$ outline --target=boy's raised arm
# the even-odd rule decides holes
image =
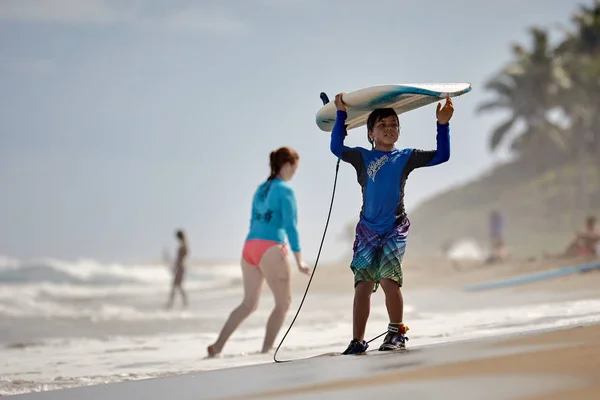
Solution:
[[[332,153],[338,157],[338,158],[342,158],[343,152],[345,147],[343,143],[346,132],[345,123],[347,115],[346,111],[341,110],[337,110],[336,115],[336,121],[333,128],[331,135],[330,149]]]

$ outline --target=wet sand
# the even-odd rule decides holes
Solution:
[[[484,341],[449,345],[450,349],[471,350],[462,355],[463,360],[438,363],[432,360],[421,366],[405,369],[401,363],[392,371],[361,377],[276,391],[267,391],[246,396],[233,397],[229,399],[282,398],[292,395],[315,393],[322,395],[352,389],[354,394],[371,392],[370,388],[391,385],[387,394],[402,393],[403,385],[409,384],[412,389],[428,398],[462,398],[483,395],[488,398],[549,399],[600,399],[600,325],[588,327],[580,327],[496,341]],[[454,394],[445,392],[449,380],[456,382],[458,391]],[[486,355],[490,350],[497,351],[498,355]],[[324,398],[338,398],[330,395]],[[506,385],[512,386],[507,391]]]
[[[148,380],[62,390],[19,396],[15,398],[66,399],[144,398],[150,400],[175,396],[179,399],[348,399],[381,396],[399,398],[407,396],[424,399],[551,399],[600,399],[600,324],[542,332],[411,348],[405,352],[390,353],[374,351],[362,356],[315,357],[282,364],[273,363]]]

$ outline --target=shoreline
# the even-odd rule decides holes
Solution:
[[[580,362],[562,349],[551,354],[543,353],[549,348],[572,347],[571,336],[579,329],[597,332],[600,349],[600,316],[590,304],[596,304],[599,298],[600,271],[569,275],[522,285],[475,292],[464,290],[469,285],[495,281],[585,262],[583,260],[517,261],[488,265],[464,264],[458,269],[449,260],[406,258],[403,291],[409,315],[406,322],[426,341],[410,343],[405,357],[374,353],[375,357],[315,357],[313,353],[329,351],[326,346],[307,349],[300,347],[294,349],[294,362],[279,364],[252,356],[238,365],[230,365],[226,359],[216,364],[206,364],[181,355],[179,363],[170,364],[169,377],[130,380],[111,375],[111,369],[96,378],[109,378],[103,383],[86,386],[85,375],[76,386],[26,394],[71,400],[82,398],[130,397],[139,392],[148,399],[165,398],[165,391],[196,392],[196,398],[242,398],[263,393],[271,386],[264,381],[265,375],[289,385],[280,390],[301,390],[302,377],[310,377],[307,382],[320,388],[323,392],[299,391],[298,398],[342,398],[347,382],[334,387],[324,386],[352,376],[357,371],[377,371],[401,369],[401,378],[384,378],[377,384],[365,381],[356,390],[381,390],[384,396],[396,391],[388,385],[400,385],[418,393],[426,393],[422,381],[433,381],[437,386],[452,385],[454,391],[479,385],[496,384],[478,375],[478,371],[487,369],[492,374],[508,374],[511,362],[528,362],[536,351],[558,365],[565,359],[582,369]],[[350,333],[353,292],[353,276],[346,260],[320,265],[313,278],[300,319],[313,325],[305,325],[297,333],[305,340],[314,342],[318,338],[329,344],[339,339],[339,333],[311,333],[312,329],[328,330],[333,318],[326,313],[343,313],[343,320],[334,323]],[[493,352],[494,343],[531,339],[532,343],[551,334],[559,340],[540,347],[517,348],[508,361]],[[263,285],[265,301],[252,321],[255,332],[243,340],[255,340],[254,336],[263,334],[263,319],[271,312],[272,298],[268,285]],[[293,301],[286,320],[293,317],[310,278],[292,269]],[[164,348],[150,340],[156,355],[137,353],[137,364],[123,364],[128,366],[139,365],[143,370],[145,362],[161,363],[175,347]],[[380,289],[373,298],[372,317],[379,323],[387,322],[383,294]],[[232,393],[227,385],[214,384],[233,380],[250,384],[243,393]],[[240,279],[235,278],[226,301],[236,302],[241,292]],[[494,364],[495,357],[507,364],[498,371],[481,360],[481,351],[489,353],[487,362]],[[207,333],[198,333],[198,341],[185,341],[191,346],[204,346]],[[92,359],[85,367],[101,369],[104,362]],[[448,382],[447,369],[464,371]],[[242,350],[233,350],[229,357],[246,356]],[[289,325],[284,324],[276,342],[280,340]],[[519,374],[538,374],[536,365],[531,364],[532,371]],[[367,333],[380,333],[376,327],[369,325]],[[524,386],[534,385],[537,378],[531,378]],[[221,326],[222,315],[215,324],[215,330]],[[528,314],[540,312],[545,319]],[[571,389],[558,385],[555,390]],[[132,393],[120,392],[131,387]],[[280,395],[271,393],[266,395],[276,398]],[[176,378],[179,386],[171,386]],[[201,390],[198,381],[205,383]],[[69,377],[63,373],[56,377]]]
[[[590,323],[505,335],[412,347],[404,352],[390,353],[374,351],[365,356],[310,357],[282,364],[271,363],[237,367],[151,379],[18,395],[17,399],[64,400],[83,398],[94,400],[143,396],[146,400],[163,399],[177,391],[179,399],[222,399],[235,400],[264,398],[275,399],[340,399],[401,393],[409,393],[420,398],[475,399],[562,399],[590,399],[600,395],[600,323]],[[239,384],[230,385],[233,380]]]

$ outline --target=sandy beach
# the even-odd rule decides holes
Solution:
[[[102,288],[83,286],[15,286],[30,308],[10,310],[0,331],[6,333],[0,351],[0,395],[45,399],[85,399],[128,398],[141,395],[147,399],[164,399],[176,392],[179,399],[234,399],[250,398],[335,399],[407,393],[416,398],[497,399],[550,399],[557,398],[590,399],[600,397],[599,386],[594,380],[600,373],[600,317],[599,270],[498,289],[469,292],[464,287],[584,263],[591,260],[515,261],[492,265],[463,263],[459,266],[449,260],[406,258],[404,268],[405,323],[410,326],[408,352],[389,354],[376,351],[381,339],[374,340],[368,356],[344,357],[314,357],[343,350],[350,338],[353,286],[347,260],[318,266],[300,314],[279,352],[278,359],[292,362],[274,364],[272,354],[257,354],[273,302],[267,287],[258,309],[231,338],[221,357],[205,360],[205,348],[213,340],[227,314],[241,300],[239,266],[198,267],[198,280],[190,275],[191,307],[187,310],[161,311],[156,309],[167,293],[160,280],[133,286]],[[380,334],[388,322],[381,290],[372,296],[372,309],[367,330],[368,339]],[[293,301],[277,343],[291,323],[309,279],[293,271]],[[138,269],[134,276],[157,278],[145,266]],[[30,307],[37,302],[45,306],[40,312]],[[4,301],[15,301],[8,291]]]
[[[523,337],[475,342],[471,342],[462,346],[470,349],[472,359],[442,362],[425,362],[425,366],[411,367],[409,362],[397,366],[393,371],[364,377],[330,382],[271,392],[267,391],[246,396],[232,397],[227,399],[284,398],[286,396],[313,393],[325,394],[343,390],[355,389],[356,394],[362,391],[367,392],[374,386],[396,385],[397,393],[401,393],[403,384],[419,382],[430,387],[422,393],[432,398],[444,395],[443,390],[437,384],[441,380],[471,381],[472,388],[465,386],[455,395],[446,393],[445,398],[465,398],[464,396],[481,396],[488,391],[505,391],[504,395],[489,394],[485,398],[546,399],[597,399],[600,395],[600,325],[595,325],[527,335]],[[505,384],[510,384],[514,376],[531,380],[527,388],[519,388],[519,378],[508,392],[501,387]],[[479,356],[492,350],[497,355]],[[459,351],[461,344],[453,345],[455,351]],[[495,384],[485,378],[493,378],[497,379]]]
[[[596,399],[600,394],[600,325],[592,325],[539,333],[531,333],[505,338],[499,337],[412,349],[401,353],[372,352],[365,356],[308,358],[287,364],[267,364],[150,380],[46,392],[38,395],[16,396],[25,399],[71,399],[80,398],[93,399],[143,397],[150,400],[167,398],[176,394],[179,399],[224,399],[231,400],[254,399],[357,399],[378,395],[399,397],[465,399]]]

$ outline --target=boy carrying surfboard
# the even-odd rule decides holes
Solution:
[[[400,350],[405,348],[407,327],[403,324],[403,300],[401,289],[403,283],[402,264],[410,224],[404,205],[404,186],[409,174],[416,168],[434,166],[448,161],[450,156],[449,122],[454,112],[452,101],[448,96],[443,107],[439,102],[436,109],[437,125],[437,149],[429,151],[409,148],[397,149],[395,145],[399,137],[399,119],[393,108],[383,108],[372,110],[367,121],[367,133],[372,150],[359,147],[347,147],[343,143],[346,132],[347,109],[343,99],[343,92],[335,96],[336,120],[331,136],[330,148],[332,153],[355,168],[358,182],[361,187],[363,200],[353,248],[353,258],[350,265],[354,275],[353,338],[343,354],[355,354],[365,352],[368,347],[364,337],[370,310],[370,297],[380,285],[385,293],[387,311],[389,316],[388,332],[379,348],[379,351]]]

